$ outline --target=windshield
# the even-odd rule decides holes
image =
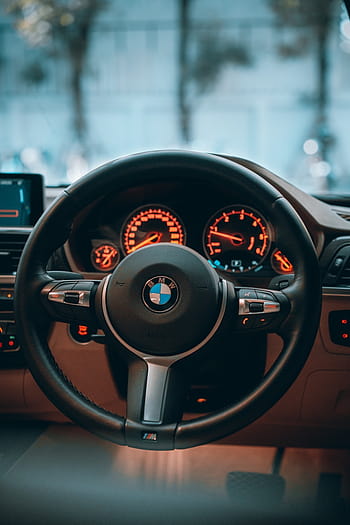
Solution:
[[[47,185],[68,184],[97,165],[122,155],[153,149],[182,148],[229,154],[253,160],[307,191],[315,193],[350,193],[350,150],[348,140],[348,124],[350,118],[350,24],[343,5],[336,0],[137,0],[131,2],[104,0],[2,0],[0,15],[0,170],[4,172],[38,172],[44,174]]]

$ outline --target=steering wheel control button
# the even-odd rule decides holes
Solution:
[[[272,301],[272,302],[276,300],[272,293],[263,291],[257,291],[257,298],[261,300],[268,301]]]
[[[174,280],[165,276],[157,276],[148,280],[143,288],[142,295],[143,301],[147,308],[154,312],[166,312],[172,309],[177,303],[179,296],[178,286]]]
[[[64,302],[66,303],[75,304],[79,304],[80,297],[79,296],[79,292],[75,292],[71,291],[69,292],[65,292],[64,295]]]
[[[247,329],[251,329],[255,327],[255,318],[252,316],[244,316],[239,320],[239,324],[240,328]]]
[[[246,299],[256,299],[257,297],[256,291],[253,289],[245,289],[243,288],[239,290],[239,298]]]
[[[258,316],[260,317],[255,317],[255,327],[258,328],[263,328],[269,325],[272,321],[272,317],[270,316]]]
[[[249,303],[249,312],[252,313],[262,313],[264,310],[264,303],[262,302],[252,302],[254,303]]]

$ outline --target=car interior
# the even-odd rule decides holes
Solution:
[[[6,523],[350,523],[350,192],[345,186],[312,191],[233,151],[220,153],[195,147],[163,147],[123,154],[92,166],[85,174],[59,186],[49,185],[45,173],[0,166],[0,517]],[[287,3],[302,8],[303,2],[281,2],[270,2],[280,10]],[[307,9],[311,6],[315,17],[322,2],[304,2]],[[350,5],[336,2],[344,15]],[[326,172],[314,177],[325,185]],[[316,145],[310,138],[304,149]]]

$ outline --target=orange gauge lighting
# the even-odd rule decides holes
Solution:
[[[294,269],[293,265],[286,256],[280,251],[282,250],[275,249],[272,254],[271,260],[271,264],[274,270],[279,274],[289,274],[294,273]]]
[[[110,243],[104,243],[92,249],[90,257],[93,265],[98,271],[105,272],[109,272],[113,270],[117,265],[119,261],[120,256],[119,252],[117,248],[114,244]]]
[[[270,247],[270,238],[269,231],[266,220],[258,213],[254,210],[246,206],[233,206],[224,209],[216,213],[210,220],[206,227],[204,234],[204,249],[212,266],[220,270],[234,273],[252,270],[259,266],[265,257]]]
[[[125,254],[129,254],[145,246],[162,242],[168,242],[181,245],[185,244],[185,231],[182,223],[178,217],[170,210],[164,207],[150,205],[150,206],[139,208],[129,217],[124,226],[122,231],[123,247]]]

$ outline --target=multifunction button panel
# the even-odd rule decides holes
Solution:
[[[268,290],[255,289],[251,288],[242,288],[238,290],[238,327],[242,329],[250,329],[265,328],[275,326],[282,316],[280,314],[284,312],[288,306],[288,301],[283,293],[276,291],[272,292]]]
[[[15,351],[19,350],[19,346],[17,341],[16,334],[15,323],[12,321],[0,321],[0,352],[8,352]]]
[[[336,344],[339,345],[350,347],[350,310],[339,310],[337,311],[333,311],[329,313],[329,329],[331,341]]]

